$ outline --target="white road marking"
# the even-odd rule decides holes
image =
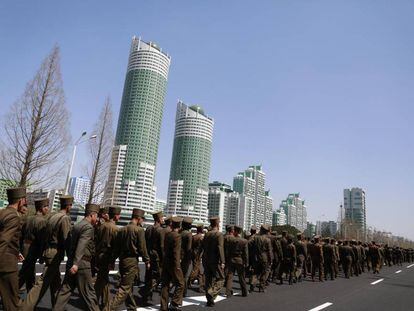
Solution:
[[[328,307],[332,305],[334,303],[327,302],[323,304],[314,308],[313,308],[308,311],[318,311]]]
[[[407,268],[410,268],[414,266],[414,264],[410,264],[412,265],[407,266]]]
[[[395,272],[397,274],[402,272],[402,270],[399,270]]]
[[[379,280],[372,282],[371,285],[374,285],[379,283],[385,280],[383,279],[379,279]]]

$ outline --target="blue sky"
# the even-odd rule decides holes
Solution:
[[[262,164],[276,205],[291,192],[300,192],[307,203],[310,219],[336,219],[344,187],[360,186],[366,189],[368,225],[414,238],[412,193],[414,188],[414,144],[413,139],[414,125],[414,1],[155,1],[1,1],[0,6],[0,105],[2,115],[22,93],[26,82],[33,76],[43,58],[56,42],[61,46],[62,69],[67,105],[71,113],[72,137],[76,138],[82,129],[90,130],[98,115],[105,96],[110,94],[117,122],[131,36],[137,35],[148,41],[156,41],[172,58],[162,129],[156,181],[160,198],[166,197],[173,138],[175,110],[177,99],[193,104],[200,104],[215,121],[211,179],[231,183],[234,174],[253,164]],[[78,155],[75,173],[80,176],[87,159],[84,149]]]

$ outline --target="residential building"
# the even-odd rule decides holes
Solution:
[[[166,200],[156,199],[156,202],[154,212],[163,211],[163,213],[166,209],[167,204]]]
[[[307,227],[307,213],[306,208],[305,201],[300,198],[300,193],[292,193],[288,195],[287,199],[282,201],[280,205],[280,209],[283,209],[286,215],[287,219],[287,224],[293,226],[299,230],[303,232]]]
[[[365,191],[361,188],[354,188],[350,189],[344,189],[344,202],[343,206],[345,214],[345,221],[348,225],[352,225],[352,230],[356,231],[356,235],[360,238],[365,240],[367,227],[366,224],[366,206]]]
[[[0,179],[0,208],[2,208],[7,207],[8,203],[7,193],[7,189],[13,187],[16,183],[13,181],[5,179]]]
[[[70,180],[68,193],[74,197],[74,202],[83,206],[88,202],[90,191],[90,179],[87,177],[82,177],[72,177]]]
[[[310,222],[307,222],[307,227],[305,231],[304,230],[304,235],[309,238],[311,238],[315,236],[316,234],[316,225]]]
[[[282,226],[287,224],[287,221],[285,211],[282,209],[278,209],[275,211],[273,211],[272,224],[272,226]]]
[[[213,119],[207,116],[202,108],[196,105],[188,106],[180,100],[177,105],[175,133],[171,165],[169,187],[167,201],[167,213],[180,216],[190,216],[196,221],[208,223],[208,183],[210,171],[213,129],[214,124]]]
[[[272,224],[273,220],[273,199],[270,195],[270,190],[266,191],[265,192],[265,200],[264,219],[264,223],[269,225]]]
[[[337,222],[333,221],[321,221],[323,222],[318,222],[320,226],[320,230],[318,229],[317,228],[318,234],[319,234],[325,237],[334,237],[338,230],[338,226]]]
[[[163,51],[158,45],[152,42],[144,42],[139,38],[133,37],[132,41],[117,128],[115,143],[113,150],[109,176],[104,199],[105,204],[121,207],[121,224],[129,220],[133,208],[141,208],[150,214],[155,210],[155,196],[156,188],[154,183],[163,110],[170,63],[170,56]]]

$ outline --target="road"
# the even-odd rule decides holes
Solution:
[[[326,281],[321,283],[308,280],[292,285],[278,285],[274,284],[270,285],[265,293],[252,293],[246,298],[240,296],[240,289],[237,282],[234,282],[235,290],[235,296],[229,299],[222,296],[218,297],[216,306],[204,310],[220,310],[231,311],[275,309],[287,311],[310,310],[308,311],[331,310],[355,311],[364,310],[384,310],[401,311],[414,310],[414,264],[406,264],[402,266],[384,267],[378,276],[371,273],[364,273],[360,276],[347,279],[340,277],[334,281]],[[189,297],[184,298],[183,311],[199,310],[205,307],[205,297],[192,290],[188,290]],[[83,303],[76,292],[67,307],[68,311],[84,310]],[[48,292],[39,305],[38,310],[45,311],[50,309],[50,297]],[[159,310],[159,296],[154,294],[154,306],[137,309],[140,311]],[[42,270],[38,264],[37,269],[38,275]],[[111,277],[116,276],[116,271],[112,271]],[[65,267],[62,263],[62,274]],[[137,295],[137,287],[133,292]],[[142,272],[143,266],[139,266]]]

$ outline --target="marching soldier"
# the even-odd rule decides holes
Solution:
[[[181,267],[182,273],[184,277],[184,296],[187,296],[187,291],[189,274],[191,273],[190,269],[191,263],[192,238],[191,228],[192,226],[192,217],[184,217],[182,221],[182,229],[180,234],[181,236]]]
[[[142,294],[145,305],[148,301],[152,301],[152,295],[153,291],[158,285],[160,281],[162,265],[164,236],[165,236],[164,230],[162,227],[164,223],[163,213],[160,211],[152,214],[154,220],[154,224],[148,227],[145,232],[145,236],[147,248],[148,253],[150,257],[150,262],[151,268],[146,270],[145,277],[145,286]]]
[[[118,228],[116,224],[120,217],[121,208],[117,207],[109,207],[108,220],[100,225],[95,238],[96,244],[96,250],[97,266],[98,270],[97,277],[95,284],[95,289],[98,303],[106,307],[109,303],[110,294],[109,283],[109,270],[113,269],[115,263],[112,257],[112,254]]]
[[[49,218],[47,225],[47,236],[45,248],[43,255],[44,266],[42,275],[38,278],[35,284],[28,294],[22,305],[22,310],[34,310],[38,303],[43,297],[47,289],[50,287],[52,307],[54,307],[56,295],[61,283],[60,272],[60,265],[63,259],[69,243],[69,234],[71,229],[70,210],[72,208],[73,200],[73,196],[62,196],[60,199],[60,211]]]
[[[336,258],[334,246],[330,243],[330,238],[327,238],[324,240],[325,244],[323,245],[323,249],[324,269],[324,276],[326,282],[329,273],[331,280],[334,280],[334,270],[335,258]]]
[[[255,271],[257,270],[256,266],[257,264],[257,258],[256,253],[254,249],[254,238],[257,233],[257,227],[253,225],[250,230],[250,234],[247,239],[248,243],[249,265],[247,273],[249,278],[249,284],[250,288],[249,291],[253,293],[254,289],[256,282],[256,278]]]
[[[380,255],[378,247],[375,242],[373,240],[369,248],[369,254],[371,258],[372,264],[373,274],[378,274],[379,272],[380,259]]]
[[[202,246],[202,242],[204,237],[203,234],[203,225],[199,225],[196,227],[197,231],[196,234],[192,238],[192,248],[191,252],[192,262],[192,271],[188,283],[188,287],[191,287],[192,283],[197,279],[199,286],[199,293],[204,292],[204,276],[201,270],[201,261],[203,249]]]
[[[352,269],[353,253],[352,249],[349,245],[349,241],[344,241],[342,245],[342,241],[339,241],[339,249],[340,259],[342,266],[344,272],[345,278],[349,278],[352,274]]]
[[[351,243],[351,247],[354,255],[353,262],[353,273],[357,276],[359,276],[360,272],[360,258],[361,256],[360,251],[357,246],[357,242],[354,240],[352,240]]]
[[[136,310],[137,307],[132,294],[133,286],[135,280],[139,274],[138,261],[138,257],[141,256],[146,266],[146,270],[150,268],[150,261],[146,246],[144,229],[142,228],[142,224],[145,220],[144,215],[145,214],[144,210],[135,208],[132,212],[131,222],[126,226],[119,230],[117,236],[114,251],[114,258],[119,257],[119,268],[121,276],[120,285],[116,294],[110,304],[109,311],[117,310],[123,303],[126,299],[126,306],[128,310]]]
[[[29,291],[35,283],[35,266],[38,259],[40,259],[43,251],[45,242],[47,221],[46,216],[49,210],[49,198],[35,200],[35,206],[36,214],[28,217],[24,227],[22,230],[23,240],[23,252],[22,252],[24,259],[22,267],[19,272],[19,289],[26,283],[26,290]]]
[[[223,234],[219,230],[219,223],[220,221],[218,217],[213,217],[209,219],[211,228],[211,230],[205,234],[203,241],[203,262],[205,278],[205,286],[207,302],[207,306],[210,307],[214,306],[214,301],[223,286],[224,280],[224,274],[225,262],[223,242]]]
[[[87,310],[95,311],[99,311],[97,299],[92,280],[91,261],[95,254],[94,225],[98,222],[99,205],[95,204],[86,204],[85,209],[85,215],[84,219],[75,225],[71,232],[71,246],[68,255],[65,277],[56,299],[56,303],[53,309],[55,311],[63,311],[76,287],[86,306]]]
[[[240,226],[234,226],[234,237],[228,241],[228,259],[226,258],[227,265],[226,270],[227,270],[226,277],[226,294],[227,298],[231,297],[233,293],[232,288],[232,283],[234,274],[236,271],[238,275],[243,297],[247,297],[247,286],[245,276],[245,270],[248,266],[248,253],[247,240],[246,240],[240,236],[242,229]]]
[[[324,262],[323,251],[322,246],[319,241],[320,237],[315,235],[314,239],[314,243],[309,245],[308,251],[309,251],[312,263],[312,272],[311,274],[312,280],[313,282],[316,274],[316,271],[318,271],[319,281],[323,283],[323,272]]]
[[[280,241],[277,236],[277,232],[273,231],[269,237],[269,238],[271,242],[273,257],[273,259],[271,267],[271,273],[269,277],[272,282],[273,282],[277,279],[281,263],[283,259],[283,255],[281,246]]]
[[[13,311],[18,310],[19,306],[18,269],[18,261],[23,258],[19,252],[19,243],[21,232],[21,222],[20,217],[25,214],[27,209],[26,192],[26,188],[11,188],[6,190],[9,204],[5,209],[0,210],[0,295],[2,299],[4,310],[9,311]]]
[[[299,282],[303,281],[301,277],[306,278],[306,267],[307,249],[306,245],[304,241],[301,233],[297,233],[297,241],[295,244],[297,260],[297,266],[296,277]]]
[[[335,278],[337,278],[339,273],[339,262],[340,258],[339,253],[339,248],[337,244],[336,246],[336,242],[334,238],[333,237],[330,241],[331,245],[333,246],[335,255],[334,268],[334,272]]]
[[[288,276],[289,284],[290,285],[294,284],[293,283],[293,276],[295,272],[296,262],[297,258],[296,249],[293,243],[293,236],[288,234],[287,239],[286,253],[283,259],[283,270],[286,274]],[[282,277],[280,280],[280,284],[283,284],[283,280]]]
[[[182,236],[179,232],[181,224],[183,219],[179,217],[173,217],[171,220],[172,231],[166,234],[164,247],[165,253],[165,257],[163,263],[162,276],[161,305],[160,310],[164,311],[171,310],[181,310],[180,307],[182,304],[185,282],[184,281],[183,271],[181,269]],[[170,283],[175,287],[174,293],[170,305],[168,307]]]
[[[253,241],[253,249],[256,253],[257,259],[256,269],[254,272],[258,279],[259,279],[259,283],[258,287],[260,292],[265,292],[266,284],[269,275],[270,269],[270,265],[272,262],[272,252],[271,243],[268,237],[268,232],[269,234],[270,228],[267,224],[261,226],[259,234],[254,236]],[[251,284],[251,289],[255,287],[255,283]]]

